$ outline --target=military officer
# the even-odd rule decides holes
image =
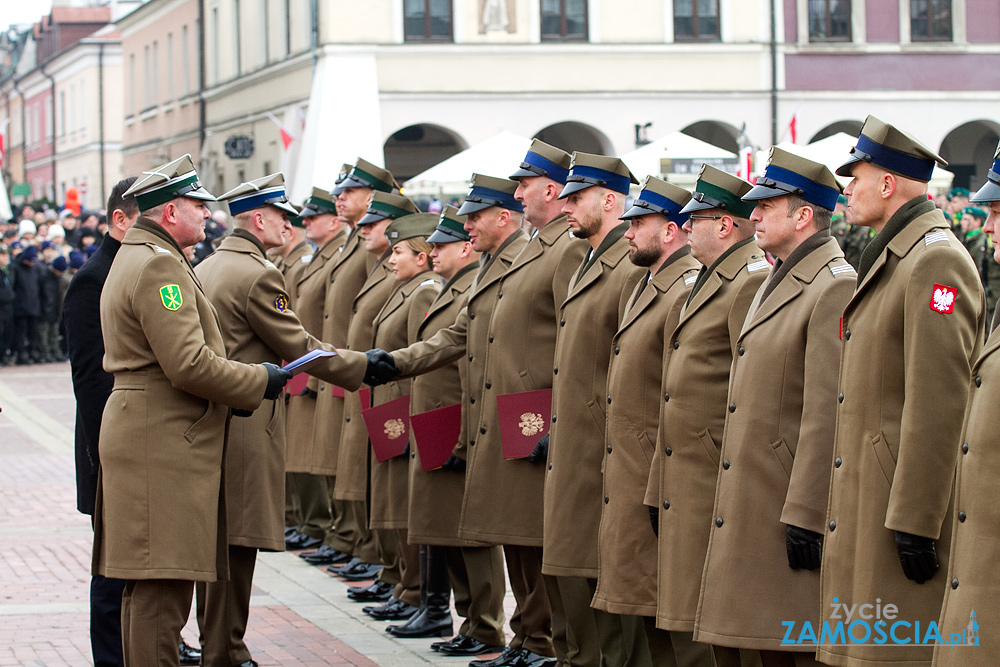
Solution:
[[[450,327],[440,330],[430,338],[393,352],[390,358],[403,377],[421,374],[451,362],[465,355],[469,362],[468,401],[462,440],[468,442],[466,480],[458,537],[494,544],[503,543],[495,535],[492,523],[497,504],[493,496],[493,481],[499,452],[493,451],[480,455],[483,434],[478,430],[487,384],[493,385],[485,375],[491,335],[496,340],[490,316],[504,292],[498,288],[500,280],[528,241],[520,226],[523,205],[514,198],[518,185],[515,181],[473,174],[470,189],[460,213],[468,216],[464,227],[475,250],[483,253],[482,264],[470,289],[469,302]],[[544,620],[549,617],[547,598],[541,610],[531,607],[526,618],[522,599],[511,621],[514,638],[498,657],[490,661],[473,661],[469,664],[489,663],[489,667],[512,664],[523,656],[535,664],[552,655],[550,630]],[[525,592],[529,584],[523,580],[511,584],[517,599],[518,591]],[[522,341],[523,331],[515,335]],[[508,524],[511,518],[501,515]]]
[[[949,222],[952,231],[958,236],[961,229],[960,223],[963,209],[969,204],[970,193],[968,189],[961,187],[955,187],[948,191],[946,196],[947,202],[944,211],[945,215]]]
[[[290,308],[294,310],[294,302],[291,297],[302,271],[306,269],[311,261],[315,248],[306,237],[304,218],[298,213],[287,217],[291,228],[288,239],[282,248],[278,260],[274,262],[285,278],[285,283],[290,301]]]
[[[671,655],[660,655],[662,640],[647,641],[647,635],[663,631],[655,631],[657,546],[655,534],[649,530],[649,510],[643,502],[658,425],[665,339],[673,332],[700,266],[691,256],[686,233],[681,229],[689,216],[680,212],[692,197],[688,191],[651,176],[646,178],[632,207],[621,217],[631,225],[624,235],[631,264],[647,269],[634,290],[630,293],[605,356],[610,356],[607,383],[607,422],[603,463],[603,490],[593,495],[609,498],[602,505],[598,537],[598,573],[594,607],[605,612],[600,625],[604,654],[610,664],[649,665],[670,664]],[[607,308],[617,305],[610,298]],[[610,636],[603,626],[611,626]]]
[[[300,513],[296,521],[296,530],[285,537],[288,550],[314,549],[321,546],[335,519],[331,511],[330,496],[325,475],[312,474],[311,468],[313,445],[313,426],[317,411],[317,398],[320,382],[319,378],[311,377],[301,395],[289,397],[288,409],[286,470],[290,473],[291,494]],[[295,273],[298,278],[291,292],[291,301],[302,324],[311,335],[321,337],[323,324],[323,305],[331,272],[350,231],[337,217],[335,204],[326,190],[314,187],[300,214],[303,219],[307,238],[316,248],[308,264]]]
[[[572,236],[585,242],[586,254],[571,268],[568,290],[557,307],[552,382],[552,423],[541,460],[545,465],[543,570],[553,607],[553,629],[558,630],[560,618],[565,618],[567,651],[564,664],[596,667],[600,664],[602,647],[621,636],[618,628],[607,627],[605,616],[590,609],[598,571],[597,537],[601,502],[601,465],[605,444],[605,415],[608,365],[611,354],[611,340],[617,328],[621,308],[642,272],[627,260],[629,243],[622,237],[628,225],[619,219],[625,212],[625,198],[635,178],[619,158],[575,152],[566,184],[558,196]],[[605,658],[609,664],[624,664],[617,646],[609,646]]]
[[[372,522],[365,504],[369,489],[369,441],[361,411],[372,406],[362,405],[359,394],[351,393],[346,396],[338,457],[334,497],[339,500],[355,502],[359,517],[359,531],[371,529],[371,537],[362,533],[358,541],[373,539],[379,561],[384,567],[361,562],[355,569],[341,570],[340,575],[351,581],[370,579],[377,574],[377,580],[369,586],[350,589],[349,597],[358,602],[383,600],[390,591],[394,594],[383,606],[366,608],[378,620],[402,620],[415,613],[419,600],[419,575],[415,568],[403,582],[401,554],[394,530],[380,527]],[[355,350],[367,350],[373,347],[375,319],[396,287],[391,269],[386,262],[391,251],[385,233],[387,226],[394,221],[419,212],[418,208],[409,198],[376,190],[366,214],[358,223],[358,231],[366,252],[378,260],[351,302],[352,315],[347,333],[347,348]]]
[[[980,620],[997,618],[998,608],[996,565],[1000,556],[1000,541],[995,530],[999,518],[996,500],[996,483],[998,466],[996,410],[1000,355],[1000,335],[994,318],[986,345],[972,368],[969,405],[957,455],[958,463],[957,481],[953,497],[954,513],[950,554],[939,626],[942,634],[965,631],[965,643],[980,646],[972,650],[963,646],[939,645],[934,648],[934,667],[964,666],[971,664],[988,664],[1000,651],[1000,637],[987,626],[985,632],[979,633]],[[989,207],[984,231],[992,236],[994,248],[1000,247],[1000,146],[998,146],[986,183],[970,197],[970,203]],[[995,249],[992,261],[999,261]]]
[[[115,375],[115,384],[104,411],[100,436],[101,468],[95,510],[94,573],[127,580],[122,607],[123,651],[126,665],[178,665],[179,633],[187,618],[195,581],[213,582],[228,576],[223,488],[225,437],[230,407],[248,412],[279,396],[290,373],[269,362],[250,365],[228,360],[216,313],[182,251],[202,241],[209,212],[204,203],[215,198],[202,188],[189,155],[145,173],[124,194],[134,196],[142,217],[125,234],[101,295],[101,322],[105,346],[104,368]]]
[[[502,600],[505,586],[501,548],[458,538],[458,529],[465,484],[466,442],[457,442],[448,461],[439,469],[424,472],[419,449],[413,441],[411,432],[410,488],[408,521],[409,539],[424,551],[421,561],[421,585],[424,613],[419,612],[393,634],[400,637],[420,637],[440,633],[445,625],[451,626],[448,585],[454,590],[456,612],[465,619],[454,637],[431,645],[432,649],[448,655],[467,656],[502,650],[504,642]],[[467,301],[480,256],[473,248],[464,225],[467,217],[458,215],[456,208],[445,205],[434,232],[427,240],[432,246],[433,271],[446,281],[416,330],[413,342],[421,341],[453,323]],[[458,404],[465,411],[467,404],[468,359],[460,357],[457,361],[412,379],[410,413],[417,414]]]
[[[373,192],[394,192],[396,181],[390,172],[359,159],[356,165],[344,165],[345,171],[330,196],[335,198],[337,216],[342,226],[350,232],[331,268],[323,304],[322,340],[337,346],[346,346],[348,330],[352,317],[352,303],[364,284],[378,259],[377,255],[365,251],[364,242],[358,231],[358,223],[365,214]],[[344,415],[345,394],[341,387],[320,382],[317,399],[317,409],[313,427],[310,472],[315,475],[326,475],[330,501],[336,521],[317,552],[304,556],[308,563],[371,571],[378,560],[374,540],[367,526],[367,514],[362,502],[338,499],[334,493]],[[354,184],[341,190],[348,182]]]
[[[684,226],[693,257],[703,265],[679,316],[677,327],[668,335],[668,353],[664,358],[661,411],[645,504],[658,508],[658,571],[656,627],[669,631],[669,638],[657,637],[674,654],[677,664],[712,665],[712,647],[692,640],[700,583],[709,536],[722,433],[727,413],[727,393],[730,367],[737,348],[736,341],[756,291],[768,274],[769,264],[754,240],[754,225],[748,220],[754,205],[740,200],[752,187],[748,182],[703,164],[693,197],[680,212],[690,214]],[[740,408],[735,403],[728,403],[728,413]]]
[[[896,605],[907,621],[925,626],[938,618],[944,589],[935,574],[940,562],[947,566],[950,532],[949,500],[953,484],[962,419],[967,403],[972,362],[982,345],[985,307],[982,285],[970,258],[926,193],[934,166],[945,161],[910,135],[869,115],[848,161],[836,173],[853,178],[845,189],[855,224],[870,226],[878,233],[862,256],[857,288],[843,315],[842,361],[840,366],[834,460],[824,540],[820,598],[826,615],[833,598],[846,605],[874,604],[878,600]],[[821,645],[816,655],[823,663],[845,665],[928,664],[933,650],[926,645]]]
[[[993,261],[994,247],[990,236],[982,229],[988,216],[987,211],[977,206],[968,206],[961,210],[960,225],[960,239],[972,257],[986,294],[986,308],[987,320],[991,319],[995,311],[997,302],[1000,297],[1000,265]]]
[[[264,257],[267,251],[281,246],[290,227],[286,217],[296,210],[286,202],[283,174],[277,173],[242,184],[218,198],[226,202],[235,221],[234,232],[223,239],[217,251],[201,262],[195,271],[218,314],[228,357],[236,361],[265,360],[275,363],[296,359],[314,348],[333,349],[308,333],[290,307],[281,272]],[[254,567],[258,549],[278,552],[284,548],[281,519],[284,494],[284,400],[265,401],[250,417],[234,421],[230,427],[226,460],[227,525],[229,538],[230,578],[207,585],[204,665],[226,667],[253,663],[243,639],[247,625]],[[360,386],[368,364],[363,353],[341,350],[338,355],[308,373],[353,390]]]
[[[827,167],[774,147],[764,174],[742,200],[757,204],[751,215],[759,246],[777,260],[755,296],[736,343],[729,383],[729,401],[737,409],[728,414],[722,439],[721,460],[712,516],[724,519],[722,525],[712,524],[694,633],[695,641],[746,651],[729,650],[729,661],[768,666],[816,664],[813,646],[779,646],[787,630],[782,621],[819,623],[819,572],[836,414],[836,377],[831,371],[840,361],[839,318],[856,285],[856,274],[828,229],[841,187]],[[784,650],[801,652],[793,657]]]

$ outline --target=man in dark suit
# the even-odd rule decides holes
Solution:
[[[113,188],[107,205],[109,229],[99,248],[76,273],[67,290],[63,310],[74,390],[77,403],[75,438],[78,511],[93,516],[99,467],[98,441],[104,408],[113,388],[114,376],[103,369],[104,347],[100,315],[100,299],[104,284],[125,233],[135,223],[139,212],[134,197],[123,195],[136,180],[132,177],[121,181]],[[125,581],[94,575],[91,584],[91,639],[95,667],[107,665],[123,665],[121,630],[121,603]],[[181,664],[199,664],[200,653],[181,643]]]

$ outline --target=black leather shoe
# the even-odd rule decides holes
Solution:
[[[362,561],[358,557],[354,557],[344,563],[331,565],[325,569],[332,574],[338,574],[346,572],[353,568],[358,566]]]
[[[504,647],[488,645],[473,638],[461,635],[458,635],[449,642],[444,643],[440,648],[436,649],[444,655],[455,656],[472,656],[502,651]]]
[[[521,649],[520,654],[510,663],[512,667],[553,667],[557,661],[556,657],[543,656],[526,649]]]
[[[398,638],[411,638],[442,637],[451,635],[453,628],[452,616],[448,610],[444,610],[424,608],[412,615],[406,623],[401,625],[392,625],[385,628],[386,632]]]
[[[430,645],[431,650],[436,651],[440,651],[442,647],[455,644],[459,642],[464,639],[464,635],[456,634],[456,635],[447,640],[435,642]]]
[[[356,602],[381,602],[389,599],[393,590],[394,586],[385,582],[377,581],[366,587],[350,588],[347,594],[348,598]]]
[[[285,526],[284,529],[284,535],[286,539],[293,533],[298,531],[297,530],[295,526]]]
[[[306,553],[300,555],[305,561],[313,565],[329,565],[341,562],[345,562],[351,559],[350,555],[333,548],[326,545],[323,545],[315,551]]]
[[[179,665],[186,666],[199,665],[201,660],[201,651],[186,644],[186,642],[182,639],[179,645]]]
[[[237,667],[259,667],[258,663],[251,659],[239,664],[240,665],[234,666]]]
[[[322,540],[315,538],[309,536],[296,530],[293,534],[285,539],[286,550],[293,551],[316,549],[322,544]]]
[[[355,582],[370,580],[375,578],[382,569],[382,565],[367,564],[363,564],[363,566],[337,575],[346,581]]]
[[[393,598],[383,606],[374,608],[367,612],[370,617],[376,620],[387,621],[395,621],[408,619],[418,612],[418,608],[401,601]]]
[[[514,661],[521,655],[521,649],[517,649],[508,646],[504,648],[499,656],[489,660],[474,660],[469,662],[469,667],[506,667],[512,665]]]

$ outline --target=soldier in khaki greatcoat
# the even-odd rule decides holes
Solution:
[[[941,563],[946,568],[951,531],[949,510],[963,419],[969,395],[971,366],[982,346],[985,324],[983,288],[970,256],[950,230],[948,222],[927,198],[927,185],[935,164],[946,164],[938,155],[909,135],[869,115],[848,161],[836,173],[853,178],[845,189],[854,223],[871,227],[878,233],[862,255],[857,288],[843,314],[837,421],[821,576],[822,619],[830,622],[832,598],[845,605],[875,604],[877,599],[897,606],[900,619],[923,628],[938,618],[944,590],[943,576],[934,574]],[[816,653],[821,662],[838,665],[928,665],[933,647],[889,642],[885,645],[827,642]]]
[[[265,258],[266,251],[279,246],[290,229],[286,216],[294,210],[286,201],[283,178],[280,173],[242,184],[218,199],[227,202],[237,228],[221,242],[216,252],[200,263],[195,271],[217,311],[229,358],[236,361],[265,360],[275,363],[296,359],[314,348],[333,349],[308,333],[290,307],[283,279],[276,267]],[[227,517],[230,569],[230,579],[207,585],[204,665],[230,667],[252,659],[243,639],[249,615],[250,594],[257,549],[276,551],[285,549],[281,520],[284,491],[284,400],[264,401],[251,416],[234,421],[230,426],[226,464]],[[308,373],[353,390],[360,386],[368,364],[363,353],[340,350],[338,355]]]
[[[105,369],[115,375],[115,385],[104,412],[100,438],[101,469],[95,513],[94,572],[127,581],[122,610],[123,651],[127,665],[178,665],[179,632],[187,619],[195,581],[211,582],[228,577],[226,507],[223,493],[225,437],[230,407],[249,412],[277,397],[290,374],[271,363],[249,365],[228,360],[217,315],[182,251],[204,239],[204,226],[209,214],[204,202],[214,200],[201,186],[188,155],[144,174],[130,189],[143,216],[125,235],[101,296],[101,320],[105,343]]]
[[[652,629],[656,610],[656,536],[649,528],[649,512],[643,501],[658,424],[665,340],[677,325],[680,311],[696,279],[700,264],[691,257],[686,234],[681,228],[689,216],[679,213],[691,198],[690,192],[653,177],[647,177],[632,207],[621,218],[631,224],[624,236],[629,246],[629,259],[634,266],[649,268],[629,295],[606,355],[610,358],[607,381],[607,422],[603,468],[603,490],[598,489],[598,497],[606,495],[610,502],[602,504],[598,537],[598,572],[593,607],[604,612],[602,623],[613,628],[612,641],[602,641],[605,657],[618,656],[613,663],[636,665],[663,664],[662,655],[651,655],[645,625]]]
[[[691,214],[684,226],[693,257],[703,265],[679,316],[677,327],[669,334],[664,362],[660,424],[644,503],[658,509],[658,569],[656,627],[669,633],[648,633],[652,651],[671,651],[679,665],[711,665],[714,658],[710,646],[692,641],[701,577],[709,537],[716,480],[720,463],[719,452],[727,410],[727,392],[732,358],[737,352],[736,341],[756,291],[767,275],[769,264],[753,240],[754,227],[748,218],[754,206],[739,199],[753,187],[748,182],[703,164],[693,197],[681,212]],[[728,403],[729,413],[740,408]]]
[[[952,500],[954,515],[944,599],[938,626],[943,634],[964,632],[963,642],[979,648],[940,645],[934,648],[934,667],[965,667],[971,664],[988,664],[1000,654],[1000,635],[993,631],[993,625],[981,625],[982,620],[1000,618],[1000,596],[998,590],[997,564],[1000,560],[1000,540],[996,528],[1000,523],[1000,507],[997,503],[997,480],[1000,475],[1000,450],[997,439],[999,427],[996,408],[1000,383],[1000,337],[995,316],[985,346],[972,368],[969,403],[957,457],[957,481]],[[1000,146],[998,146],[986,183],[970,197],[971,204],[987,206],[989,211],[983,230],[992,236],[994,249],[1000,248]],[[996,249],[992,261],[998,261]]]
[[[816,665],[812,646],[780,645],[786,631],[785,621],[820,621],[819,572],[836,414],[836,369],[840,359],[839,319],[854,290],[856,275],[830,232],[830,218],[841,188],[827,167],[773,147],[766,171],[742,200],[757,203],[750,219],[756,226],[758,245],[777,259],[766,280],[759,289],[740,332],[729,381],[729,401],[738,407],[726,419],[713,515],[723,519],[723,526],[712,525],[693,638],[718,647],[731,647],[729,658],[758,659],[763,666]]]

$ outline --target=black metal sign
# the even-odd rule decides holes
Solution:
[[[231,159],[248,159],[254,154],[254,142],[253,138],[246,136],[232,136],[227,139],[224,145],[225,154]]]

